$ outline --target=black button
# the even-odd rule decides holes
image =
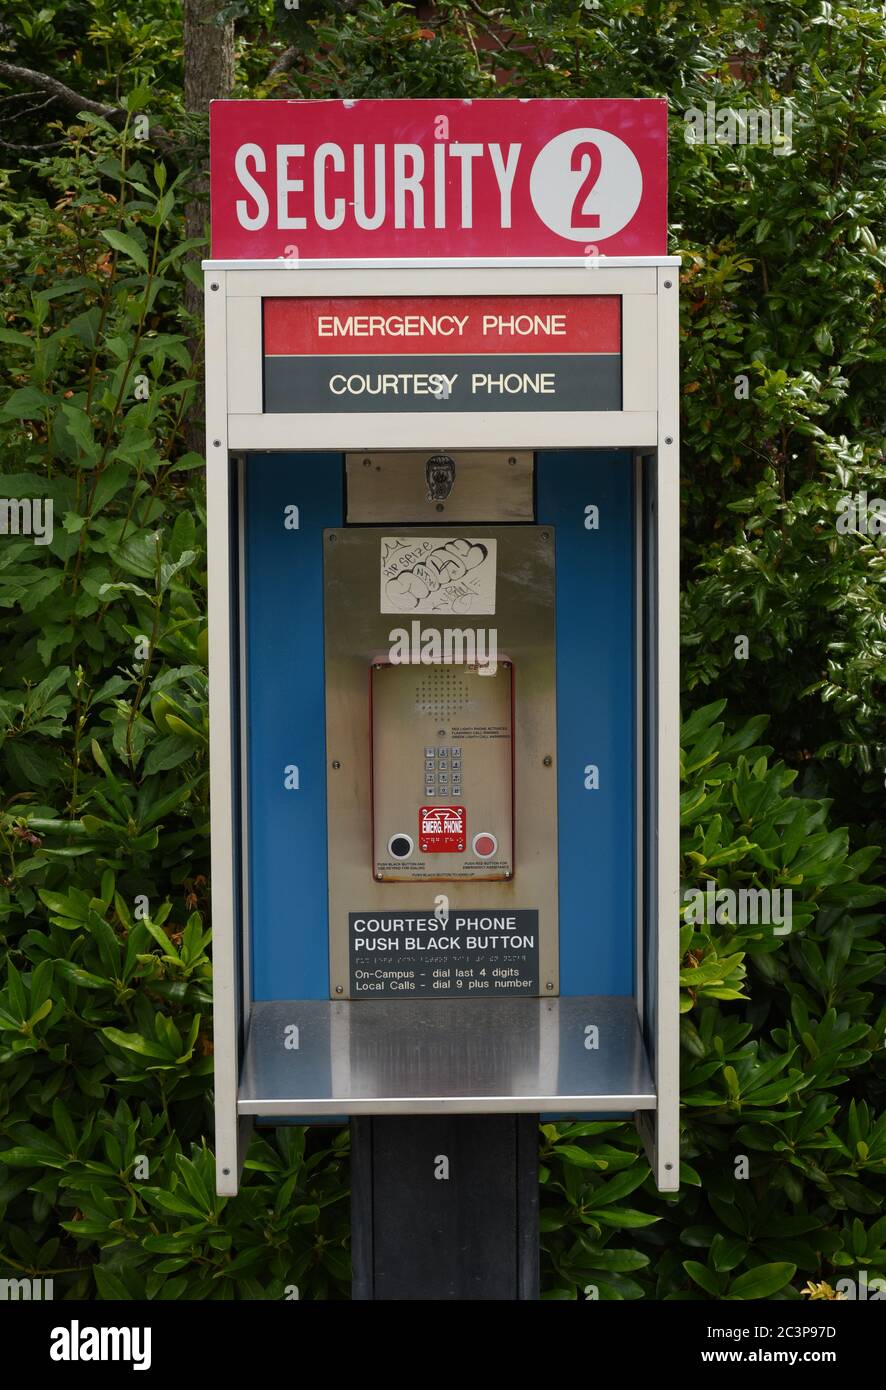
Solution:
[[[412,847],[410,839],[405,836],[395,836],[390,843],[390,851],[392,855],[398,858],[405,858],[411,853]]]

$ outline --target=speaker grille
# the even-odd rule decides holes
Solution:
[[[422,676],[416,684],[415,701],[417,712],[427,717],[441,720],[462,714],[469,705],[471,698],[470,686],[458,667],[441,665],[423,668]]]

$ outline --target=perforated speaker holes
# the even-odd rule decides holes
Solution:
[[[439,720],[448,720],[454,715],[461,714],[470,703],[470,688],[468,682],[461,676],[455,667],[429,667],[416,684],[415,699],[417,711],[425,716]]]

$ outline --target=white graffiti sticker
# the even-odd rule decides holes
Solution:
[[[443,535],[430,537],[387,536],[381,538],[380,609],[381,613],[404,614],[437,613],[455,615],[494,614],[496,593],[496,539],[453,538]]]

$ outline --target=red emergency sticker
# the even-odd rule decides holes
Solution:
[[[466,812],[464,807],[456,806],[421,806],[419,810],[419,846],[421,851],[428,853],[464,852],[466,844]]]

